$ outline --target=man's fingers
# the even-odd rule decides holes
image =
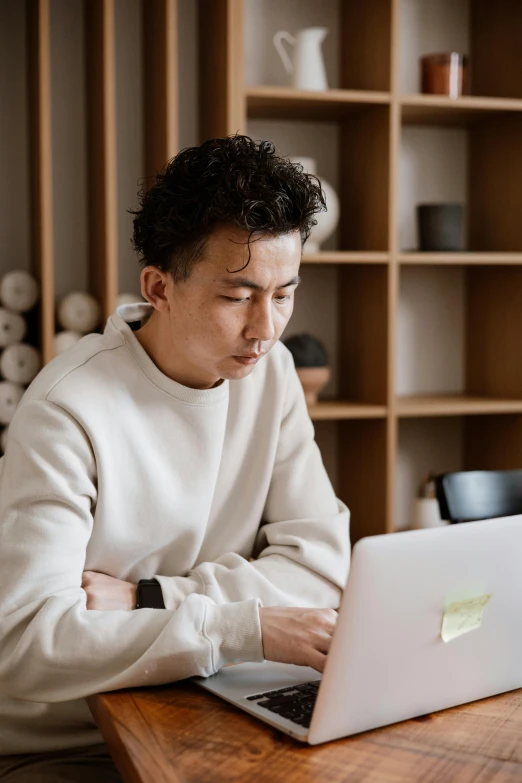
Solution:
[[[332,638],[333,637],[329,634],[324,633],[317,637],[314,647],[322,653],[327,654],[330,648]]]
[[[327,656],[324,654],[316,650],[312,650],[310,656],[308,664],[309,666],[322,673],[324,669],[326,661]]]

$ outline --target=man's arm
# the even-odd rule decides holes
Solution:
[[[235,553],[225,554],[213,562],[200,564],[185,577],[155,576],[161,584],[166,607],[173,610],[189,593],[200,592],[219,604],[241,601],[256,597],[266,606],[337,607],[348,575],[350,551],[349,530],[349,510],[335,496],[316,443],[302,388],[289,354],[287,358],[287,389],[277,453],[263,519],[256,544],[257,559],[251,562]]]
[[[92,512],[98,495],[95,458],[89,440],[77,421],[61,408],[48,401],[31,401],[21,405],[11,423],[8,450],[1,462],[0,501],[0,689],[12,698],[46,702],[67,701],[97,692],[132,686],[159,684],[198,674],[206,677],[228,662],[264,660],[257,600],[248,600],[219,606],[202,594],[191,595],[174,610],[103,611],[88,610],[82,580],[86,551],[93,524]]]

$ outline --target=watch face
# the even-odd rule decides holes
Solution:
[[[140,607],[151,608],[165,608],[162,595],[161,587],[158,582],[151,583],[139,583],[138,602]]]

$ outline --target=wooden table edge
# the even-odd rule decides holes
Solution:
[[[132,705],[134,716],[139,715],[141,719],[139,744],[146,754],[149,767],[145,768],[141,760],[134,754],[130,753],[116,727],[119,724],[124,727],[124,721],[122,716],[115,715],[114,711],[109,706],[107,697],[114,696],[114,693],[99,693],[86,698],[86,702],[108,748],[117,769],[125,783],[179,783],[184,783],[184,778],[180,776],[170,763],[167,768],[159,762],[162,756],[161,749],[159,755],[154,755],[149,752],[157,743],[156,739],[151,731],[147,722],[142,716],[130,693],[121,694],[121,699]]]

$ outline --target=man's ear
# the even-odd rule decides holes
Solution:
[[[166,293],[166,288],[169,282],[169,278],[168,273],[164,272],[157,267],[148,264],[142,271],[140,277],[141,289],[141,293],[144,299],[148,302],[158,311],[162,311],[167,310],[169,305]]]

